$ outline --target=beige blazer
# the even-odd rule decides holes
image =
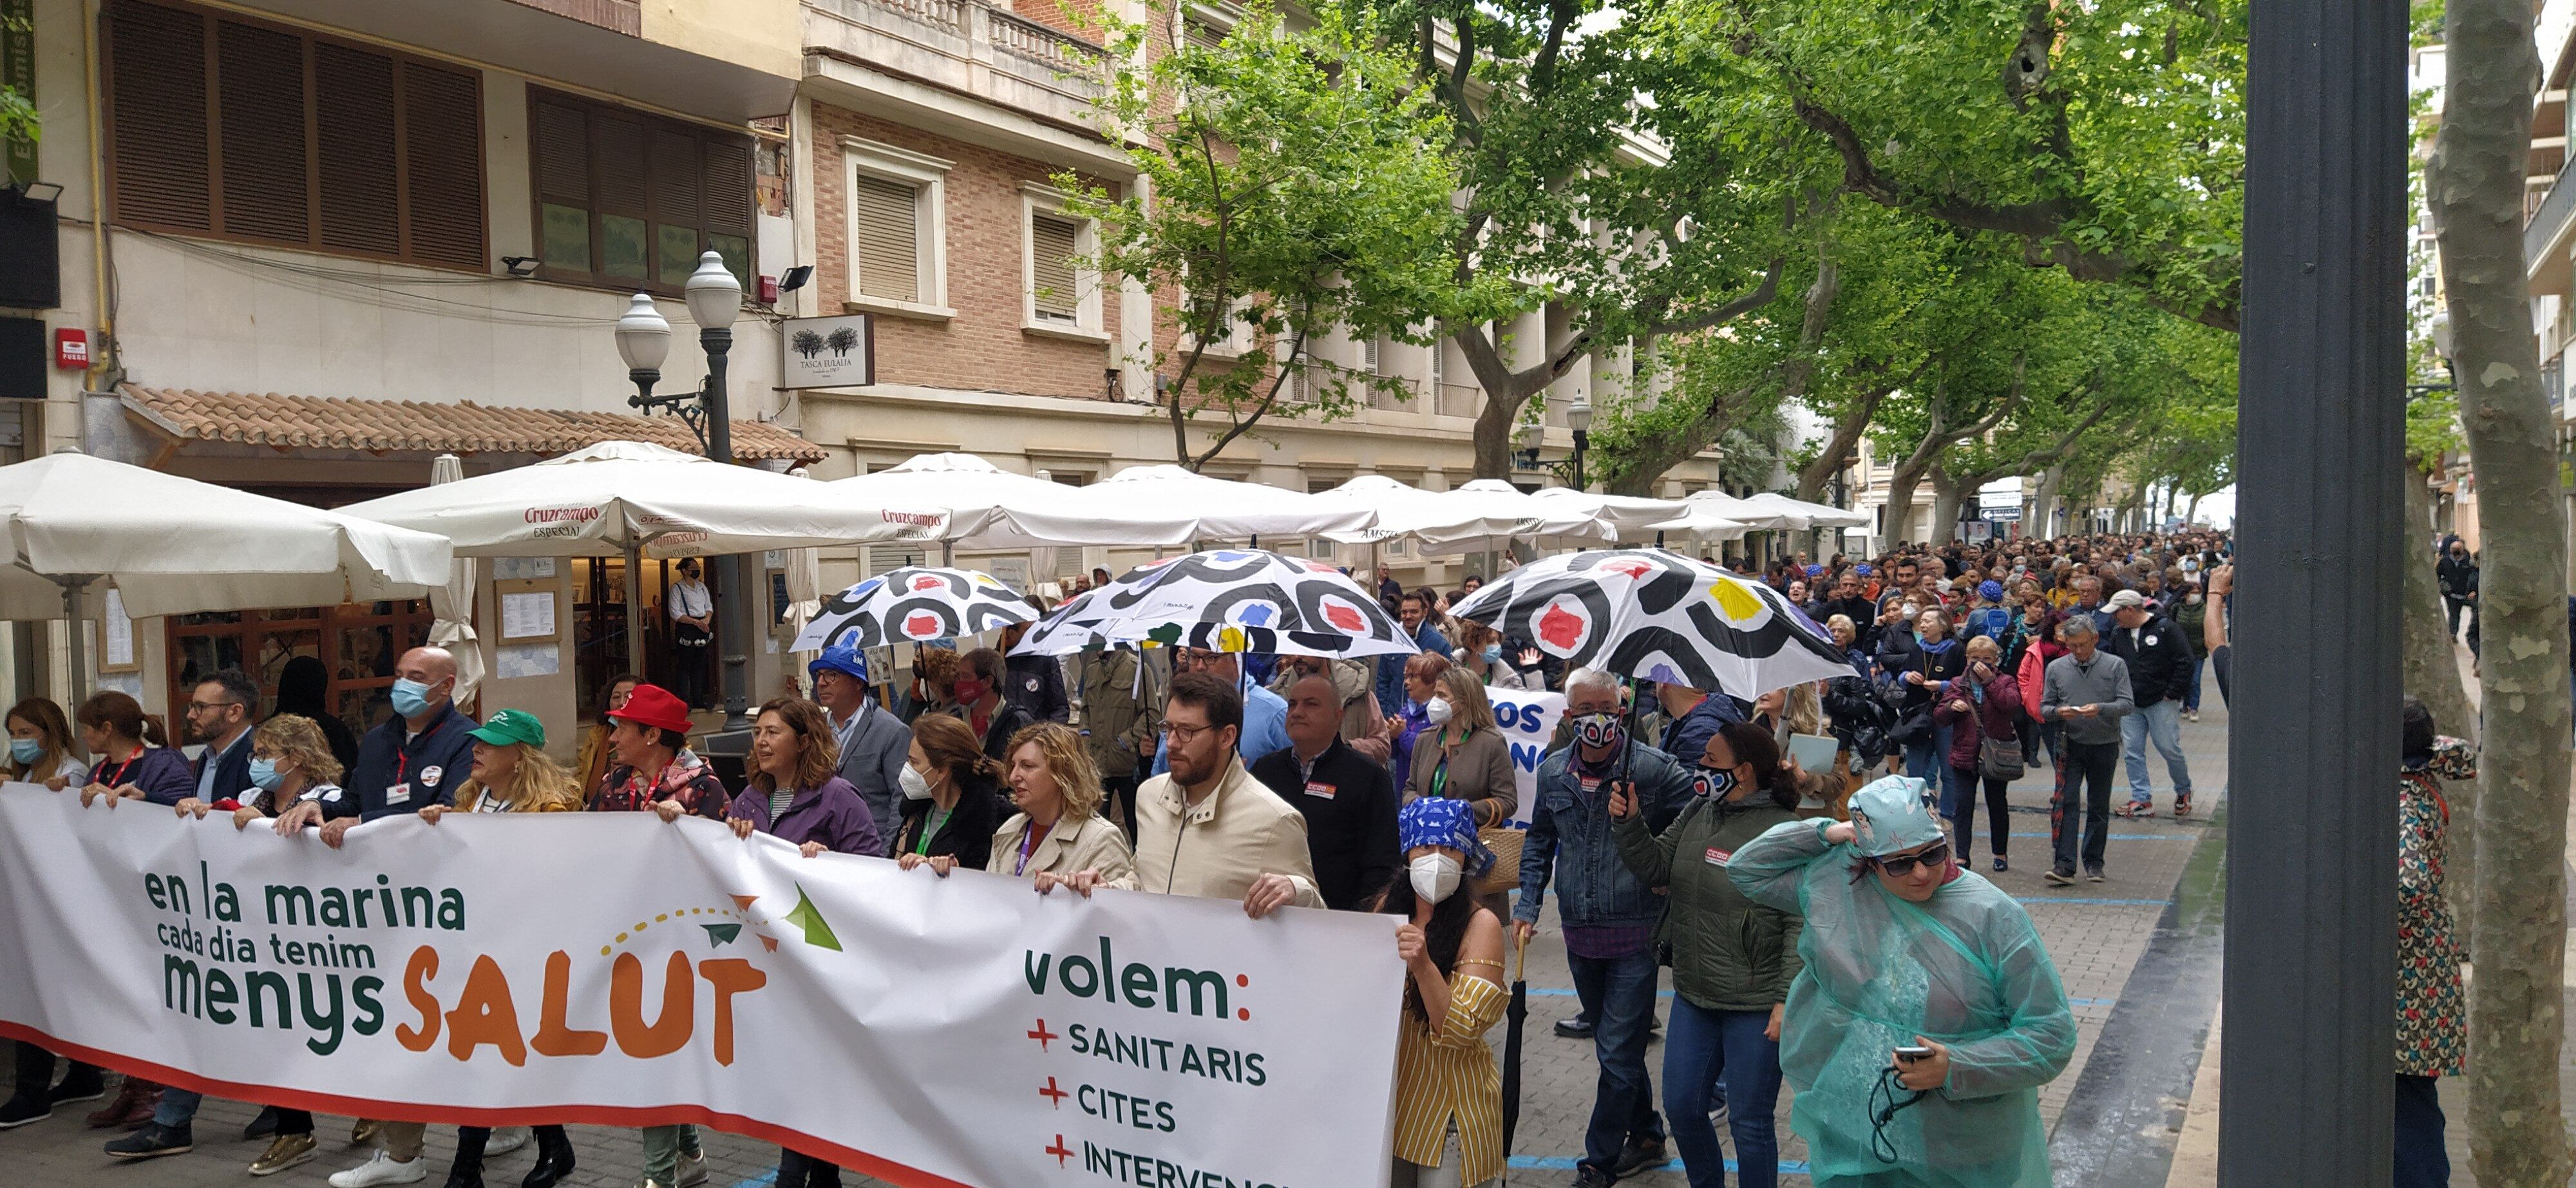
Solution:
[[[1303,815],[1251,776],[1237,756],[1211,792],[1196,807],[1187,806],[1182,790],[1169,774],[1153,777],[1138,789],[1136,863],[1140,889],[1161,893],[1240,900],[1261,873],[1285,874],[1296,887],[1296,906],[1324,908],[1315,882]]]
[[[1016,876],[1031,879],[1042,871],[1062,877],[1084,870],[1096,870],[1102,878],[1101,885],[1133,890],[1138,884],[1131,851],[1121,828],[1097,814],[1075,819],[1062,817],[1033,847],[1027,865]],[[1018,864],[1020,844],[1030,824],[1026,813],[1015,813],[999,828],[993,838],[987,871],[1011,875]]]
[[[1478,729],[1468,736],[1447,759],[1447,775],[1440,783],[1442,797],[1470,802],[1480,827],[1511,818],[1517,806],[1517,789],[1506,740],[1498,729]],[[1442,756],[1436,732],[1427,729],[1417,737],[1405,795],[1406,802],[1431,795]]]

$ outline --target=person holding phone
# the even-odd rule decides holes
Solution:
[[[1780,1041],[1782,1073],[1795,1090],[1792,1129],[1808,1143],[1811,1180],[1819,1188],[1930,1184],[1971,1188],[2049,1188],[2052,1178],[2037,1090],[2065,1071],[2078,1035],[2061,981],[2027,912],[1999,888],[1958,864],[1922,780],[1887,776],[1854,794],[1850,821],[1804,820],[1775,826],[1731,853],[1726,876],[1752,902],[1804,917]]]

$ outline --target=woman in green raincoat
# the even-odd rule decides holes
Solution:
[[[1893,775],[1864,786],[1850,801],[1852,821],[1810,820],[1775,826],[1734,853],[1728,875],[1749,899],[1803,916],[1802,971],[1790,990],[1781,1045],[1782,1071],[1797,1091],[1791,1125],[1808,1144],[1811,1176],[1818,1188],[2050,1188],[2051,1178],[2036,1089],[2062,1073],[2074,1051],[2077,1031],[2059,978],[2025,910],[1985,879],[1958,866],[1921,780]]]

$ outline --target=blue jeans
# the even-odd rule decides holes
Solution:
[[[2396,1076],[2393,1167],[2395,1188],[2448,1188],[2450,1169],[2445,1143],[2445,1120],[2438,1097],[2438,1078],[2400,1074]]]
[[[1595,1101],[1587,1129],[1582,1164],[1609,1172],[1629,1139],[1663,1141],[1665,1125],[1656,1112],[1652,1084],[1644,1061],[1660,972],[1650,947],[1625,958],[1587,958],[1568,953],[1569,970],[1583,1013],[1593,1019],[1598,1074]],[[1698,1082],[1704,1091],[1708,1081],[1704,1075]]]
[[[1665,1045],[1665,1109],[1691,1188],[1725,1188],[1724,1153],[1707,1115],[1712,1105],[1707,1092],[1713,1078],[1722,1080],[1729,1108],[1729,1127],[1735,1143],[1740,1188],[1774,1188],[1777,1182],[1778,1144],[1774,1115],[1782,1076],[1777,1042],[1765,1037],[1769,1011],[1716,1011],[1698,1007],[1676,995]]]
[[[2198,712],[2201,703],[2203,670],[2206,662],[2205,657],[2195,656],[2191,662],[2190,670],[2191,680],[2188,690],[2183,700],[2183,709],[2187,712]]]
[[[2150,739],[2165,762],[2177,797],[2188,797],[2192,791],[2185,757],[2179,742],[2180,705],[2168,699],[2120,718],[2127,777],[2130,785],[2130,799],[2133,804],[2145,804],[2151,801],[2151,785],[2146,750]]]
[[[1937,790],[1941,783],[1941,773],[1947,766],[1946,759],[1952,740],[1952,727],[1936,722],[1929,738],[1922,742],[1906,746],[1903,751],[1903,769],[1906,776],[1923,780],[1929,786]]]
[[[190,1126],[202,1100],[202,1094],[173,1087],[164,1087],[152,1120],[155,1125],[174,1128]]]

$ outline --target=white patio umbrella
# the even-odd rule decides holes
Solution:
[[[431,644],[448,651],[456,661],[457,675],[452,697],[459,703],[472,704],[472,694],[485,675],[476,632],[471,623],[475,597],[477,562],[470,557],[457,557],[451,565],[447,579],[429,592],[434,616],[428,639]],[[432,459],[430,483],[434,486],[455,482],[464,478],[460,457],[443,453]]]
[[[1564,487],[1550,487],[1533,493],[1533,498],[1561,502],[1566,506],[1578,509],[1609,525],[1623,540],[1652,536],[1651,524],[1679,516],[1688,509],[1683,501],[1601,494]]]
[[[446,538],[67,451],[0,468],[0,522],[6,522],[11,565],[0,569],[0,614],[12,619],[82,618],[97,600],[85,597],[102,577],[114,582],[128,615],[146,617],[217,610],[304,606],[419,597],[448,579],[452,553]],[[68,633],[75,696],[81,692],[84,642],[77,626]]]
[[[448,536],[459,554],[471,556],[625,556],[630,664],[641,670],[639,567],[643,556],[719,555],[898,539],[935,539],[946,530],[947,509],[871,502],[806,479],[711,460],[644,442],[608,441],[544,462],[357,503],[341,510],[348,515]]]
[[[1615,538],[1611,528],[1592,515],[1557,501],[1539,499],[1500,480],[1482,478],[1445,492],[1423,491],[1382,475],[1359,476],[1317,496],[1321,499],[1377,512],[1376,525],[1359,531],[1324,533],[1328,538],[1345,543],[1372,543],[1406,536],[1430,544],[1483,541],[1509,537],[1558,537],[1602,543]]]
[[[1807,527],[1806,517],[1788,510],[1764,506],[1745,499],[1731,497],[1718,490],[1703,490],[1687,496],[1683,502],[1690,508],[1680,519],[1692,518],[1730,520],[1755,530],[1793,530]],[[1658,530],[1669,531],[1679,530],[1669,523],[1655,526]]]
[[[1716,506],[1707,504],[1692,504],[1679,517],[1649,525],[1652,532],[1685,535],[1716,540],[1738,540],[1758,527],[1726,516]]]
[[[1870,513],[1802,500],[1774,492],[1764,492],[1747,497],[1745,502],[1766,507],[1776,507],[1801,517],[1808,522],[1800,527],[1820,528],[1865,526],[1873,521]]]
[[[950,518],[938,539],[957,547],[979,550],[1012,550],[1052,545],[1145,546],[1178,544],[1187,541],[1196,524],[1188,514],[1173,510],[1141,510],[1110,522],[1076,512],[1066,502],[1080,489],[1000,469],[977,455],[962,453],[919,454],[885,471],[838,480],[828,486],[863,502],[947,509]]]
[[[1177,513],[1191,519],[1184,539],[1242,539],[1264,537],[1303,537],[1361,530],[1374,524],[1378,514],[1374,509],[1257,483],[1239,482],[1198,474],[1174,464],[1132,466],[1098,483],[1069,491],[1063,506],[1101,528],[1161,523]]]

